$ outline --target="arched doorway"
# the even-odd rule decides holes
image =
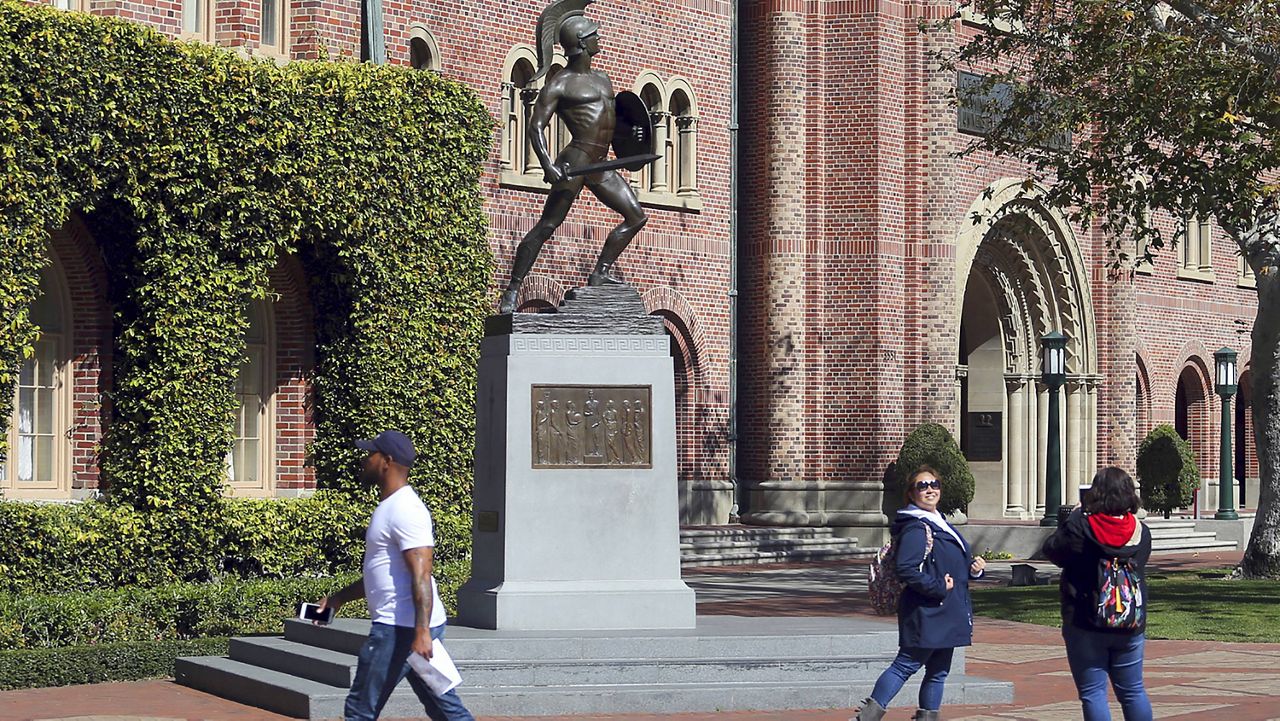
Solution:
[[[1067,222],[1023,192],[1020,181],[1006,181],[992,186],[989,199],[979,201],[972,210],[990,221],[961,235],[957,242],[957,287],[959,318],[959,439],[977,482],[968,515],[975,518],[1033,518],[1044,514],[1048,414],[1048,391],[1040,382],[1040,337],[1055,330],[1068,335],[1067,380],[1061,403],[1063,503],[1076,503],[1080,484],[1087,482],[1096,462],[1097,368],[1092,304],[1082,256]]]
[[[1256,463],[1256,454],[1252,452],[1254,445],[1251,416],[1252,408],[1252,377],[1250,371],[1246,369],[1240,376],[1234,412],[1234,474],[1237,485],[1235,501],[1240,508],[1256,508],[1258,493]]]
[[[1199,359],[1194,358],[1181,370],[1175,391],[1174,426],[1176,431],[1190,446],[1195,455],[1202,480],[1207,475],[1216,477],[1216,435],[1211,436],[1210,431],[1207,372]],[[1208,507],[1198,489],[1194,503],[1199,507]]]

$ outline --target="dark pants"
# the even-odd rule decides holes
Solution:
[[[434,695],[424,681],[409,667],[407,660],[411,653],[415,632],[413,628],[373,623],[368,639],[360,651],[357,671],[344,708],[345,721],[374,721],[398,684],[407,676],[412,687],[423,704],[428,715],[434,721],[475,721],[453,689],[439,697]],[[431,629],[432,639],[442,639],[446,628],[444,624]]]
[[[890,667],[883,672],[877,680],[871,696],[881,707],[888,708],[889,704],[909,678],[923,666],[926,672],[919,691],[919,708],[934,711],[940,709],[945,683],[952,663],[954,648],[930,649],[926,648],[902,647]]]
[[[1152,721],[1153,712],[1143,681],[1144,634],[1129,635],[1086,630],[1068,626],[1062,629],[1069,663],[1082,705],[1084,721],[1110,721],[1111,717],[1107,696],[1107,683],[1110,679],[1126,721]]]

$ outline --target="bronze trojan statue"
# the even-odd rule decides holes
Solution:
[[[626,91],[615,96],[609,76],[591,67],[591,58],[600,52],[598,25],[584,16],[584,8],[595,0],[553,0],[540,15],[536,30],[539,68],[530,82],[538,80],[548,72],[557,40],[563,49],[569,65],[549,80],[539,93],[528,123],[529,145],[538,158],[551,189],[538,222],[524,237],[517,248],[510,281],[500,301],[500,313],[514,313],[519,289],[535,261],[542,246],[560,226],[584,186],[623,219],[607,237],[587,284],[596,286],[622,283],[610,273],[619,256],[647,221],[635,192],[616,169],[639,170],[658,156],[653,155],[653,132],[648,110],[636,95]],[[573,138],[554,160],[549,153],[545,131],[553,116],[559,116]],[[612,145],[616,160],[605,160]]]

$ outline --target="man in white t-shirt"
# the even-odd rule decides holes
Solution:
[[[367,531],[362,578],[319,602],[320,606],[338,609],[347,602],[366,597],[373,622],[369,638],[360,651],[357,671],[344,708],[345,721],[375,721],[396,686],[407,676],[430,718],[436,721],[475,721],[454,690],[436,697],[421,678],[410,670],[407,660],[412,652],[430,659],[433,639],[443,638],[447,618],[432,575],[434,538],[431,515],[407,480],[417,454],[410,439],[398,431],[387,430],[370,440],[357,441],[356,446],[370,452],[362,463],[361,480],[379,487],[381,501],[374,511]]]

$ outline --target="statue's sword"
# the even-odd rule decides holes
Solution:
[[[593,163],[568,169],[565,177],[574,177],[623,168],[637,169],[662,157],[660,154],[648,154],[636,155]]]

